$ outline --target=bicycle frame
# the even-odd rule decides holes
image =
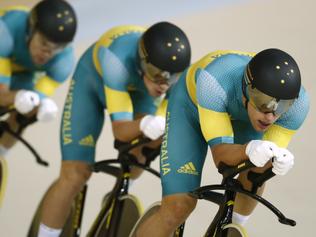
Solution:
[[[116,182],[108,198],[104,204],[88,232],[87,237],[100,236],[100,233],[105,234],[108,236],[117,236],[119,224],[121,219],[124,201],[124,197],[128,195],[130,174],[130,167],[135,166],[147,171],[160,178],[159,172],[149,167],[150,160],[153,160],[159,153],[158,149],[154,150],[146,164],[141,164],[136,161],[128,152],[137,146],[144,145],[152,140],[145,138],[143,139],[138,139],[119,147],[115,146],[119,151],[118,159],[103,160],[92,165],[93,172],[102,172],[113,176],[116,178]],[[80,232],[81,220],[85,203],[85,198],[77,199],[78,204],[74,205],[78,207],[75,212],[80,219],[79,224],[72,223],[73,230],[71,234],[72,237],[80,237]],[[86,194],[80,193],[81,196],[85,197]],[[105,224],[106,230],[102,229]],[[86,192],[86,189],[81,192]],[[66,233],[64,236],[69,236]],[[120,166],[114,166],[118,164]]]
[[[42,159],[35,149],[22,137],[21,136],[21,130],[22,128],[17,131],[12,130],[8,123],[6,121],[0,120],[0,135],[1,137],[4,132],[6,132],[15,138],[27,147],[33,155],[39,165],[46,166],[50,165],[46,161]],[[2,156],[0,159],[0,208],[1,206],[3,201],[6,188],[7,178],[8,169],[7,166],[6,161]],[[0,107],[0,117],[4,116],[6,114],[13,112],[15,112],[15,109],[3,108],[5,107]],[[31,124],[35,122],[36,121],[36,117],[34,117],[29,119],[25,117],[25,120],[23,126],[26,126]],[[19,116],[23,117],[23,114]]]
[[[259,187],[266,181],[273,177],[272,167],[261,174],[250,171],[248,174],[248,178],[252,183],[252,190],[250,191],[244,189],[238,180],[234,178],[237,174],[255,166],[248,160],[238,165],[231,167],[224,164],[220,164],[219,171],[223,176],[222,185],[210,185],[199,188],[191,193],[194,197],[207,200],[220,205],[215,217],[206,232],[205,237],[226,237],[228,232],[221,228],[231,222],[235,198],[237,193],[241,193],[254,199],[265,206],[275,214],[279,219],[280,223],[292,226],[296,225],[295,221],[287,218],[274,206],[264,198],[256,194]],[[213,191],[215,190],[224,190],[223,194]]]
[[[222,163],[220,163],[218,171],[223,175],[222,183],[218,185],[211,185],[200,187],[189,194],[195,198],[207,200],[219,205],[219,208],[204,236],[207,237],[227,237],[227,231],[223,229],[224,226],[232,222],[232,216],[236,194],[241,193],[254,199],[265,206],[275,214],[278,218],[280,223],[292,226],[296,225],[295,221],[287,218],[274,206],[269,202],[267,200],[256,194],[258,188],[266,181],[274,176],[271,168],[260,174],[249,171],[248,178],[252,183],[252,190],[248,191],[243,188],[240,182],[233,177],[242,172],[255,166],[248,160],[236,166],[228,166]],[[178,229],[175,236],[183,236],[184,222]],[[218,193],[214,190],[221,190],[225,193]]]

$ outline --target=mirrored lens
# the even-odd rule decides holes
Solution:
[[[249,99],[251,104],[259,111],[265,113],[273,113],[277,115],[279,115],[288,111],[291,105],[294,103],[295,99],[289,100],[278,100],[263,93],[255,88],[252,88],[250,84],[246,87],[248,88]]]
[[[146,63],[144,59],[143,61],[141,58],[141,68],[147,78],[156,83],[161,84],[166,84],[170,85],[176,82],[179,75],[178,73],[172,74],[166,71],[163,71],[159,69],[153,65],[149,63]]]

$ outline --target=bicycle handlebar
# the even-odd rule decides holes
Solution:
[[[209,185],[207,186],[201,187],[197,189],[192,192],[191,193],[192,196],[199,199],[203,199],[211,201],[213,201],[213,197],[212,199],[207,198],[211,195],[220,195],[222,196],[222,200],[221,200],[215,203],[220,204],[224,201],[223,200],[223,195],[213,191],[214,190],[218,190],[231,191],[241,193],[251,197],[252,198],[256,200],[265,206],[273,212],[278,218],[280,223],[288,225],[295,226],[296,222],[293,220],[285,217],[284,214],[268,201],[262,197],[256,194],[246,190],[241,187],[237,186],[214,185]]]
[[[101,161],[95,163],[92,167],[93,172],[103,172],[111,174],[114,176],[118,176],[121,172],[121,170],[119,167],[111,166],[111,164],[122,164],[122,161],[117,159],[113,159],[109,160],[105,160]],[[136,166],[145,170],[149,172],[158,177],[160,177],[160,173],[157,171],[143,164],[138,163],[138,162],[134,160],[126,161],[128,160],[124,161],[124,164],[131,166]]]
[[[233,179],[237,174],[250,168],[255,167],[251,161],[247,160],[235,166],[229,166],[221,162],[219,165],[218,170],[223,176],[223,180],[231,179],[235,181],[235,182],[228,184],[224,182],[223,184],[219,185],[210,185],[199,188],[190,193],[192,196],[199,199],[203,199],[211,201],[220,205],[223,201],[224,194],[215,192],[212,190],[224,190],[242,193],[256,200],[261,203],[273,212],[278,218],[280,223],[292,226],[296,225],[295,221],[284,216],[275,206],[265,199],[260,196],[256,194],[258,188],[266,181],[276,175],[272,172],[272,168],[267,169],[264,173],[256,173],[250,170],[248,174],[248,179],[252,182],[253,186],[251,191],[245,190],[237,181]]]
[[[251,168],[255,167],[255,165],[249,160],[247,160],[235,166],[229,166],[222,162],[219,163],[218,172],[222,174],[224,179],[231,178],[235,177],[238,174],[242,172]],[[265,172],[261,173],[257,173],[252,171],[249,171],[247,177],[250,182],[251,180],[252,186],[253,184],[251,192],[256,193],[258,188],[262,186],[263,183],[275,176],[275,175],[272,170],[272,168],[268,168]]]
[[[49,166],[49,163],[41,158],[39,154],[37,152],[33,147],[33,146],[28,143],[25,139],[21,137],[20,133],[21,131],[20,130],[16,132],[12,130],[8,123],[4,121],[0,121],[0,131],[4,131],[10,134],[10,135],[14,137],[27,147],[35,158],[36,162],[40,165],[45,166]],[[1,107],[0,110],[0,117],[8,113],[16,111],[15,108],[5,108]],[[29,119],[28,123],[23,124],[26,125],[28,125],[33,123],[38,120],[34,117]],[[19,114],[22,116],[24,115]]]
[[[232,178],[243,171],[244,171],[253,167],[255,167],[255,165],[249,160],[247,160],[235,166],[230,166],[222,162],[220,162],[218,168],[218,172],[223,175],[224,178]]]
[[[131,150],[139,146],[143,145],[152,141],[152,140],[146,137],[142,137],[144,138],[139,138],[135,139],[128,143],[122,142],[118,140],[115,140],[114,143],[114,147],[119,150],[119,155],[124,154],[126,154]]]
[[[141,138],[134,140],[131,142],[126,144],[116,140],[115,141],[114,147],[119,150],[119,154],[117,159],[105,160],[94,163],[91,168],[93,172],[103,172],[108,173],[112,175],[117,176],[120,174],[121,170],[120,168],[113,166],[110,165],[112,164],[118,164],[130,166],[135,166],[147,171],[154,175],[158,177],[160,177],[160,173],[155,170],[151,168],[150,168],[148,163],[144,164],[139,163],[136,158],[132,155],[128,153],[131,150],[139,146],[143,145],[152,141],[151,139],[147,138]],[[150,154],[150,156],[145,157],[150,161],[154,159],[160,153],[155,150],[153,150]]]

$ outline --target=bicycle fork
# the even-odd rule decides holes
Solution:
[[[81,230],[81,226],[83,214],[84,205],[87,191],[87,185],[85,185],[83,189],[78,195],[75,200],[74,211],[73,217],[72,220],[73,220],[72,225],[73,233],[71,233],[71,236],[74,237],[80,237]]]
[[[234,202],[236,194],[235,192],[229,191],[228,191],[227,195],[227,199],[221,204],[217,213],[215,217],[206,232],[204,236],[205,237],[227,237],[227,230],[223,230],[223,227],[228,224],[232,222],[232,215],[234,206]]]

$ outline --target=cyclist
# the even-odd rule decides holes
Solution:
[[[197,200],[187,194],[197,188],[200,184],[202,168],[209,144],[215,165],[221,161],[233,166],[248,159],[261,171],[272,165],[273,172],[278,175],[285,175],[292,167],[294,163],[294,155],[286,148],[296,130],[301,126],[309,110],[309,102],[308,97],[301,83],[299,67],[290,55],[280,49],[266,49],[255,55],[250,53],[235,51],[218,51],[209,54],[191,66],[182,75],[174,88],[169,101],[166,120],[166,133],[163,138],[160,160],[163,192],[162,204],[159,210],[145,221],[141,225],[137,232],[137,237],[150,236],[171,236],[173,232],[189,215],[195,207]],[[233,218],[234,223],[242,225],[246,222],[255,207],[256,202],[242,195],[237,195]],[[246,189],[250,189],[250,184],[246,177],[246,173],[242,173],[238,178]],[[263,187],[257,193],[262,194]],[[273,156],[273,161],[269,162]]]
[[[56,88],[67,79],[74,68],[75,59],[73,49],[70,44],[74,37],[76,30],[77,22],[75,13],[72,7],[66,1],[60,0],[45,0],[38,3],[31,10],[25,7],[11,7],[0,11],[0,107],[9,107],[14,106],[17,112],[12,112],[7,120],[7,122],[14,131],[22,131],[26,126],[31,117],[35,118],[40,121],[48,121],[56,117],[58,109],[54,101],[50,98],[54,93]],[[0,131],[0,155],[5,155],[8,150],[15,144],[16,140],[11,136]]]
[[[78,64],[71,82],[64,109],[61,128],[62,165],[59,177],[49,190],[44,198],[41,223],[38,237],[54,237],[59,235],[69,213],[71,204],[74,198],[81,190],[91,174],[89,164],[93,163],[95,158],[95,146],[103,126],[105,108],[111,117],[113,134],[115,138],[124,142],[131,141],[142,134],[160,143],[160,136],[164,133],[165,123],[165,113],[168,96],[166,94],[167,90],[175,83],[179,75],[190,63],[191,52],[188,38],[180,28],[170,22],[159,22],[146,29],[142,27],[133,25],[115,27],[107,32],[83,54]]]

